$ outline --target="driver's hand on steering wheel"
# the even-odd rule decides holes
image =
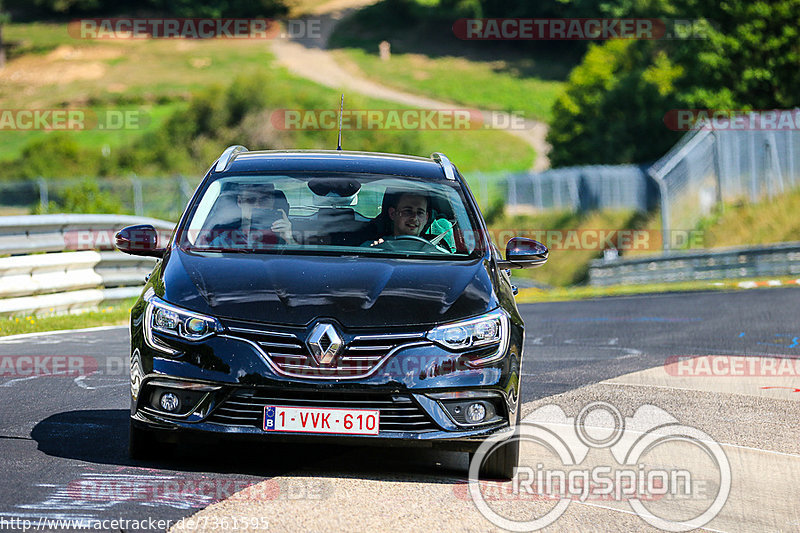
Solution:
[[[369,246],[372,247],[382,244],[384,242],[385,242],[384,238],[379,238],[379,239],[372,242]]]

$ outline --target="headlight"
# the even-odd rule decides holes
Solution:
[[[183,340],[196,341],[204,339],[222,329],[221,324],[214,318],[176,307],[156,297],[151,288],[144,296],[147,303],[144,326],[146,342],[153,348],[172,355],[178,355],[178,351],[171,348],[153,337],[152,332],[156,331],[177,337]]]
[[[487,356],[470,362],[471,366],[478,366],[496,361],[504,356],[508,345],[509,331],[509,318],[503,310],[497,309],[480,317],[459,322],[438,326],[429,331],[427,335],[428,339],[450,350],[458,351],[485,346],[498,345],[498,350]]]

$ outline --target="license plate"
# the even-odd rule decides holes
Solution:
[[[268,431],[368,435],[379,435],[380,410],[372,410],[273,406],[265,406],[263,430]]]

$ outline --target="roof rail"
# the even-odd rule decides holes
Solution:
[[[248,151],[248,149],[241,145],[232,145],[225,149],[224,151],[218,159],[214,171],[217,172],[222,172],[226,170],[230,164],[239,153]]]
[[[440,152],[436,152],[431,154],[431,158],[438,163],[442,168],[444,172],[445,176],[448,180],[455,181],[455,172],[454,167],[447,156]]]

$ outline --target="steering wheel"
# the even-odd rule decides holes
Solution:
[[[421,237],[412,235],[401,235],[385,237],[383,242],[377,246],[390,251],[398,250],[411,251],[424,251],[427,249],[432,248],[439,252],[451,254],[451,252]]]

